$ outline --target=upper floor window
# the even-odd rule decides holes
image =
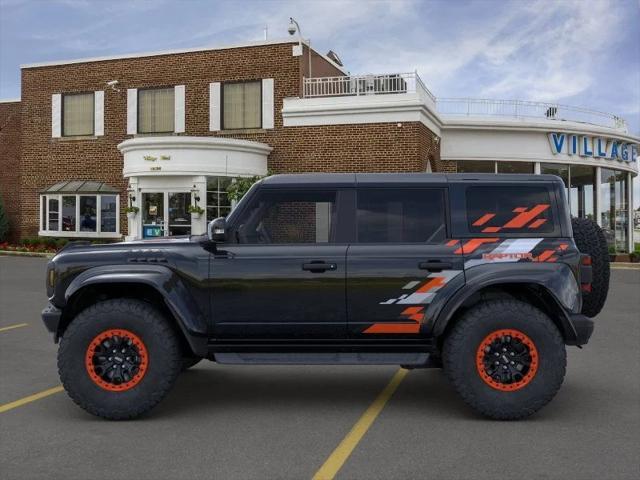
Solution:
[[[359,189],[357,196],[357,238],[359,243],[439,243],[446,237],[444,195],[443,189],[407,189],[385,188],[383,189]]]
[[[250,82],[227,83],[223,84],[223,129],[253,129],[262,127],[262,81],[252,81]]]
[[[62,111],[62,135],[66,137],[71,136],[89,136],[94,135],[95,103],[94,92],[82,93],[65,94],[62,96],[63,100]]]
[[[138,129],[138,133],[163,133],[174,132],[175,126],[175,90],[172,86],[171,88],[147,89],[142,89],[138,91],[138,117],[137,121]]]

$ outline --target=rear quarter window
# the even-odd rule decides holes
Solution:
[[[533,236],[554,232],[556,226],[553,214],[553,207],[552,198],[548,189],[543,186],[507,186],[494,185],[472,187],[466,188],[466,201],[468,232],[494,235],[498,235],[511,233],[526,234]]]

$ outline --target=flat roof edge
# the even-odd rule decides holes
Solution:
[[[21,98],[19,97],[15,98],[0,99],[0,104],[5,103],[17,103],[21,101]]]
[[[199,47],[180,49],[173,49],[158,51],[133,53],[129,54],[112,55],[65,60],[32,63],[19,65],[21,69],[37,68],[73,64],[97,62],[126,59],[150,57],[168,55],[209,51],[224,50],[237,48],[266,46],[271,45],[298,43],[298,39],[293,38],[291,39],[284,39],[260,41],[233,44],[217,46]]]

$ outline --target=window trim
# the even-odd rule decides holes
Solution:
[[[40,195],[40,222],[38,235],[44,237],[95,238],[120,238],[120,194],[114,193],[66,193],[52,194],[44,193]],[[80,197],[96,197],[96,231],[81,231],[79,217],[80,201]],[[111,196],[116,196],[116,232],[101,232],[102,203],[102,197],[108,197]],[[62,197],[66,196],[75,197],[76,222],[75,231],[66,231],[62,230]],[[58,200],[58,230],[49,230],[49,199],[54,199]],[[42,211],[42,198],[45,198],[46,211]],[[43,223],[46,228],[42,229]]]
[[[160,135],[172,133],[176,133],[175,116],[176,112],[175,101],[175,85],[173,86],[159,86],[140,88],[136,88],[136,135]],[[170,89],[174,91],[173,114],[173,130],[162,131],[144,132],[140,132],[140,114],[141,110],[140,105],[141,92],[155,90],[170,90]]]
[[[263,130],[263,103],[262,78],[258,79],[254,79],[221,82],[220,87],[221,92],[220,95],[220,130],[223,131],[254,130]],[[260,121],[260,125],[257,127],[228,128],[226,129],[224,119],[224,109],[225,87],[226,85],[241,84],[245,84],[248,83],[258,83],[260,86],[260,98],[259,102],[260,108],[260,113],[259,117]]]
[[[451,229],[449,209],[449,194],[448,187],[440,185],[423,185],[399,186],[363,186],[355,188],[354,221],[354,233],[353,244],[362,245],[423,245],[428,246],[439,245],[444,242],[360,242],[358,235],[358,196],[361,191],[374,190],[400,190],[404,191],[411,190],[440,190],[442,197],[444,209],[443,213],[444,217],[445,233],[445,240],[450,238]]]
[[[61,94],[60,117],[60,138],[88,138],[95,137],[95,118],[96,114],[95,109],[95,91],[81,91],[79,92],[70,92]],[[93,113],[91,117],[92,126],[91,133],[87,134],[79,135],[65,135],[65,121],[64,123],[65,115],[65,97],[70,96],[83,95],[87,95],[91,94],[93,101],[92,103],[93,107]]]

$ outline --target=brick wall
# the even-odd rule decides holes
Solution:
[[[116,145],[133,136],[126,134],[126,89],[180,85],[186,85],[185,111],[186,136],[223,136],[263,142],[274,148],[268,160],[272,172],[394,172],[425,171],[427,162],[438,162],[438,146],[429,130],[418,122],[398,124],[335,125],[312,127],[283,127],[281,112],[284,97],[300,96],[301,57],[293,57],[289,43],[135,58],[22,69],[22,112],[21,164],[23,173],[19,190],[22,214],[19,219],[21,236],[36,235],[38,228],[38,191],[60,181],[72,179],[103,181],[121,189],[121,211],[126,205],[126,180],[122,177],[123,159]],[[209,132],[209,82],[274,78],[275,129]],[[66,93],[105,90],[105,136],[91,139],[51,139],[51,94]],[[327,62],[323,70],[314,64],[314,73],[337,75],[340,71]],[[106,81],[118,80],[118,93],[106,87]],[[126,233],[126,218],[123,212],[120,224],[122,234]],[[314,57],[314,63],[318,63],[322,57]]]
[[[19,232],[19,210],[20,204],[19,200],[20,170],[20,141],[21,129],[20,102],[1,102],[0,107],[0,191],[10,226],[9,240],[15,240]]]

